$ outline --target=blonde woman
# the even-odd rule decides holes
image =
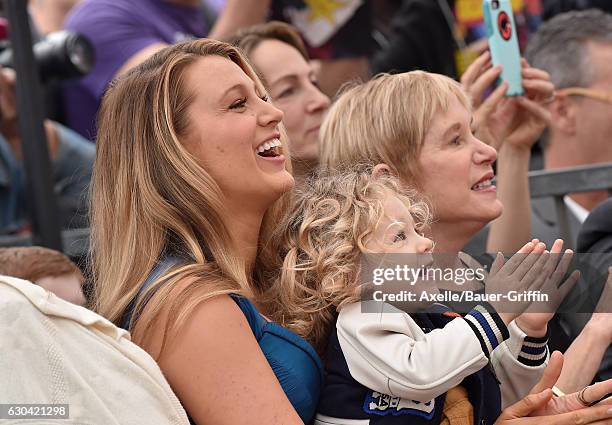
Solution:
[[[203,39],[167,47],[113,82],[102,99],[97,140],[97,155],[92,186],[92,260],[96,291],[96,312],[132,331],[133,339],[155,358],[194,424],[299,424],[312,419],[322,382],[321,363],[312,347],[298,335],[266,318],[273,315],[260,300],[268,277],[278,266],[275,248],[268,244],[270,232],[288,203],[287,193],[293,186],[282,123],[283,113],[270,103],[264,87],[239,50],[225,43]]]
[[[436,243],[438,253],[457,253],[481,228],[501,216],[503,207],[492,181],[495,176],[492,167],[497,158],[497,150],[474,136],[473,129],[482,134],[491,134],[490,123],[482,118],[474,122],[470,99],[462,86],[448,77],[419,71],[393,75],[382,75],[362,85],[355,86],[343,93],[331,108],[321,130],[321,163],[334,168],[366,161],[376,164],[376,170],[397,175],[403,183],[416,188],[431,202],[434,219],[428,234]],[[506,156],[507,161],[498,163],[498,172],[504,175],[504,191],[518,193],[528,201],[526,166],[529,159],[522,156],[523,149],[541,132],[541,119],[523,112],[509,126],[511,131],[504,143],[510,141],[508,149],[521,151],[520,157]],[[534,337],[545,337],[550,316],[531,316],[521,317],[522,330]],[[529,239],[528,234],[522,235],[520,226],[511,227],[511,218],[502,225],[508,238],[513,230],[520,235],[521,245],[505,252],[515,251]],[[530,108],[542,108],[536,101],[525,98],[519,102],[528,104]],[[552,248],[551,253],[562,253],[562,241],[557,241]],[[506,215],[513,216],[514,210],[522,205],[517,202]],[[500,244],[488,247],[494,252],[503,250]],[[472,281],[472,289],[479,289],[481,285]],[[503,90],[497,90],[495,96],[503,96]],[[457,259],[456,267],[466,267]],[[479,267],[475,261],[470,266]]]
[[[430,202],[433,213],[433,222],[427,234],[436,242],[436,252],[457,253],[474,234],[487,224],[501,215],[502,205],[491,182],[494,176],[492,166],[497,157],[496,150],[474,136],[471,104],[464,89],[456,82],[446,77],[418,71],[394,75],[382,75],[362,85],[352,87],[343,93],[331,108],[321,130],[320,139],[320,159],[322,164],[336,169],[366,162],[373,164],[376,173],[389,173],[398,177],[403,184],[416,188]],[[510,325],[520,337],[545,338],[547,334],[547,324],[553,314],[523,314]],[[540,118],[523,114],[523,119],[511,124],[511,140],[519,145],[538,134]],[[463,268],[480,266],[475,261],[461,262],[458,257],[452,267]],[[538,363],[530,366],[537,375],[542,373],[546,358],[540,358]],[[562,241],[556,241],[550,253],[562,253]],[[515,100],[536,108],[536,100]],[[473,289],[482,289],[480,282],[471,282]],[[503,97],[503,86],[495,95]],[[516,179],[526,179],[526,175],[516,175]],[[487,122],[479,121],[480,126],[488,126]],[[537,379],[533,373],[528,379]]]
[[[267,23],[244,28],[227,39],[233,44],[241,48],[249,57],[253,65],[268,87],[275,106],[282,110],[284,114],[283,122],[289,137],[293,174],[298,182],[311,173],[318,163],[318,133],[326,111],[330,103],[328,97],[320,90],[315,71],[310,63],[306,49],[298,32],[291,26],[282,22],[273,21]]]
[[[497,158],[496,145],[501,151],[498,166],[500,196],[512,199],[507,206],[512,212],[503,216],[523,216],[521,200],[516,198],[528,193],[526,174],[531,144],[538,138],[546,124],[545,108],[538,100],[554,88],[541,71],[530,68],[523,69],[525,89],[535,98],[504,99],[506,84],[501,84],[484,104],[478,97],[496,75],[496,69],[487,67],[487,53],[467,71],[470,77],[461,85],[443,76],[417,71],[394,75],[382,75],[365,84],[346,91],[331,108],[321,132],[321,163],[329,166],[366,160],[388,165],[406,183],[415,185],[432,199],[436,224],[432,229],[439,248],[444,252],[457,252],[484,225],[500,217],[502,210],[495,187],[490,185],[494,176],[492,166]],[[491,237],[488,251],[515,251],[529,239],[529,228],[518,222],[513,226],[509,222],[497,227],[505,233]],[[460,217],[465,218],[458,227],[442,219],[447,213],[453,222]],[[443,233],[439,239],[435,233]]]

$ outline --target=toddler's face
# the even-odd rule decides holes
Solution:
[[[419,233],[415,228],[415,224],[412,215],[406,206],[394,194],[387,194],[383,201],[384,213],[377,224],[374,231],[365,242],[365,246],[371,253],[399,253],[424,254],[432,252],[433,242]]]
[[[396,273],[391,279],[384,282],[384,292],[391,293],[408,289],[419,297],[424,291],[430,294],[439,292],[437,286],[426,279],[424,274],[433,262],[432,250],[433,242],[419,233],[415,228],[415,224],[412,214],[402,201],[393,194],[389,193],[383,201],[384,213],[374,230],[364,242],[364,247],[371,254],[392,254],[388,255],[377,256],[364,264],[374,264],[377,269],[387,269],[384,273],[394,270],[398,267],[411,277],[410,282],[406,280],[405,273],[401,279]],[[402,309],[409,308],[412,312],[428,307],[432,303],[428,301],[421,301],[417,299],[395,305]]]

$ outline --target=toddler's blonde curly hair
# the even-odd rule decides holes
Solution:
[[[406,205],[413,217],[417,230],[422,230],[429,225],[431,215],[426,202],[420,198],[415,190],[404,188],[395,177],[386,174],[372,177],[372,165],[361,165],[342,170],[323,169],[315,174],[296,190],[294,206],[279,224],[273,236],[284,258],[282,270],[273,280],[267,299],[278,306],[270,311],[285,312],[283,317],[273,317],[308,339],[321,354],[327,342],[328,332],[335,318],[335,312],[344,305],[358,301],[360,296],[359,283],[360,254],[368,251],[365,246],[366,239],[375,229],[384,212],[383,204],[386,196],[393,195]],[[296,312],[287,318],[287,312]]]

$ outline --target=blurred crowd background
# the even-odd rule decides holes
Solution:
[[[166,45],[194,37],[224,38],[245,27],[271,20],[284,21],[294,26],[301,35],[322,92],[332,98],[343,83],[355,79],[365,80],[380,72],[401,72],[419,69],[442,74],[458,79],[464,71],[487,47],[480,0],[146,0],[29,0],[29,9],[33,43],[42,43],[64,29],[79,33],[90,43],[93,57],[85,55],[92,64],[86,75],[76,79],[71,71],[54,69],[41,71],[44,89],[45,128],[54,175],[54,185],[60,206],[62,228],[87,227],[85,194],[95,153],[95,119],[101,96],[111,80]],[[0,235],[21,235],[31,232],[28,208],[29,203],[17,125],[18,114],[14,92],[15,74],[10,68],[10,60],[0,60],[4,67],[0,81],[0,120]],[[563,12],[597,7],[610,13],[612,4],[605,0],[512,0],[521,46],[523,52],[531,36],[543,22]],[[7,39],[10,29],[7,19],[0,19],[0,33],[5,51],[10,49]],[[537,144],[530,168],[542,168],[543,164]]]

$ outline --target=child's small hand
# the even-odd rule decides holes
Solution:
[[[563,244],[563,240],[557,239],[552,246],[549,257],[540,278],[544,282],[539,289],[541,293],[546,295],[548,300],[539,302],[533,302],[528,306],[527,310],[516,319],[516,323],[527,335],[538,337],[546,335],[547,324],[553,317],[564,298],[577,282],[580,275],[578,271],[575,271],[560,285],[561,280],[565,275],[569,267],[573,254],[572,250],[566,250],[562,255]]]
[[[562,301],[578,280],[580,275],[578,271],[574,271],[561,285],[560,282],[568,270],[573,254],[572,250],[567,250],[560,256],[563,246],[563,240],[557,239],[548,253],[544,244],[533,241],[527,244],[504,265],[501,255],[494,263],[486,287],[487,293],[509,294],[509,291],[516,291],[516,294],[532,294],[533,297],[526,296],[522,299],[505,299],[499,302],[491,303],[498,312],[504,323],[508,324],[524,312],[529,313],[519,321],[533,332],[541,332],[548,322],[554,315]]]
[[[510,291],[522,292],[533,288],[547,262],[549,255],[545,250],[545,245],[541,243],[528,242],[511,259],[505,262],[502,253],[498,255],[493,264],[485,285],[485,292],[498,299],[489,297],[490,302],[506,325],[520,315],[528,307],[529,302],[525,301],[509,302],[504,296]]]

